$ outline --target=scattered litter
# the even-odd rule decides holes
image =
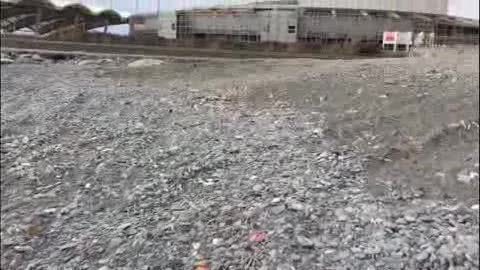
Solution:
[[[262,242],[266,241],[267,234],[264,232],[257,231],[252,233],[251,234],[249,237],[250,242],[259,243],[264,243]]]
[[[194,266],[194,270],[210,270],[209,264],[208,261],[199,256],[195,261]]]

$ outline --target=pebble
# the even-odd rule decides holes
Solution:
[[[53,214],[58,210],[55,208],[47,208],[49,209],[45,209],[43,212],[43,213],[48,214]]]
[[[407,224],[407,221],[403,218],[399,218],[394,222],[401,225],[403,225]]]
[[[201,246],[201,244],[197,242],[193,243],[192,244],[192,248],[195,250],[199,250],[199,249]]]
[[[67,243],[67,244],[60,246],[59,249],[62,250],[70,249],[75,247],[78,245],[75,243]]]
[[[215,238],[212,240],[212,244],[216,246],[220,245],[222,243],[222,239],[219,238]]]
[[[0,60],[0,61],[2,65],[5,64],[10,64],[14,63],[14,60],[7,58],[2,57]]]
[[[415,256],[415,260],[421,262],[423,262],[428,259],[430,255],[429,254],[428,252],[424,251],[420,253]]]
[[[260,184],[257,184],[253,186],[253,191],[259,193],[257,192],[262,192],[260,191],[264,190],[264,186]]]
[[[472,175],[464,173],[459,173],[457,176],[457,181],[465,184],[470,184],[473,178],[472,179]]]
[[[33,251],[33,248],[29,246],[15,246],[14,249],[15,251],[24,253],[25,252],[29,252]]]
[[[156,59],[139,59],[128,64],[128,67],[131,68],[149,67],[152,66],[161,65],[165,63],[164,61]]]
[[[123,240],[124,239],[117,237],[115,237],[110,240],[108,245],[108,249],[112,250],[117,248],[122,244]]]
[[[305,208],[304,204],[295,200],[291,200],[287,202],[288,209],[290,209],[296,211],[303,211]]]
[[[333,249],[326,249],[324,252],[325,255],[329,255],[334,253],[337,252]]]
[[[338,221],[344,221],[348,220],[348,217],[343,209],[337,209],[335,210],[335,214],[336,216]]]
[[[299,245],[303,247],[312,247],[314,246],[314,242],[310,239],[304,236],[297,236],[296,239]]]
[[[280,202],[283,200],[280,198],[273,198],[271,202],[273,204],[275,204]]]
[[[132,223],[125,223],[121,225],[118,227],[120,230],[125,230],[129,228],[130,226],[131,228]]]
[[[285,205],[281,204],[282,205],[277,205],[271,208],[271,210],[270,210],[272,214],[278,215],[282,213],[285,209]]]
[[[43,58],[38,54],[34,54],[32,57],[32,60],[39,62],[43,61],[45,59]]]
[[[79,61],[77,65],[82,66],[96,64],[99,62],[97,60],[89,59],[85,59],[87,60],[83,60]]]
[[[404,218],[404,220],[410,223],[415,222],[416,220],[416,216],[412,215],[405,215]]]
[[[384,83],[388,85],[398,84],[396,83],[398,82],[393,79],[384,79]]]

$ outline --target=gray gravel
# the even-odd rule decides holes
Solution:
[[[176,78],[157,85],[138,83],[127,78],[120,79],[107,75],[126,66],[116,61],[99,61],[77,65],[75,61],[18,63],[2,66],[1,81],[1,269],[192,269],[196,259],[204,257],[213,269],[449,269],[479,269],[479,224],[478,205],[472,206],[454,198],[447,200],[425,197],[423,189],[392,184],[382,196],[373,196],[367,184],[366,159],[353,148],[341,147],[322,132],[328,128],[325,114],[307,114],[287,102],[277,102],[261,107],[235,102],[230,98],[201,91]],[[265,240],[252,242],[251,233],[265,233]]]

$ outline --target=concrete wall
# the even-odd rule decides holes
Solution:
[[[148,17],[145,19],[144,26],[145,29],[148,30],[152,29],[157,30],[159,28],[159,24],[158,17],[154,16],[156,17]]]
[[[294,43],[297,41],[298,23],[298,13],[296,9],[289,10],[275,10],[263,11],[258,13],[264,26],[261,32],[261,38],[262,42],[271,42]]]
[[[242,36],[246,38],[248,36],[255,36],[260,37],[261,42],[273,42],[292,43],[297,41],[297,9],[291,9],[289,10],[268,10],[255,12],[252,10],[216,11],[195,12],[191,15],[191,19],[193,27],[192,34],[227,35]]]
[[[236,12],[218,11],[219,12],[212,11],[210,12],[197,12],[193,13],[192,17],[193,33],[204,33],[233,34],[252,33],[259,34],[263,26],[258,14],[251,11]]]
[[[175,39],[176,37],[176,18],[174,17],[160,17],[158,24],[158,33],[159,37],[165,38],[168,39]]]

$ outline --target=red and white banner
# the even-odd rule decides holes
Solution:
[[[383,44],[395,44],[397,42],[398,38],[398,32],[384,32],[383,35]]]

